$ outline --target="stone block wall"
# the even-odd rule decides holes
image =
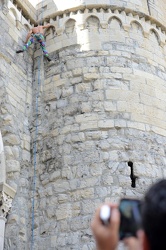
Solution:
[[[165,70],[166,66],[165,55],[165,29],[162,24],[154,23],[151,17],[143,16],[142,13],[112,6],[105,8],[100,5],[91,7],[90,6],[73,8],[59,12],[50,19],[54,29],[50,28],[46,32],[47,47],[53,62],[43,64],[44,82],[40,105],[40,132],[37,144],[38,151],[37,156],[38,162],[37,177],[37,193],[35,225],[35,249],[96,249],[90,228],[90,222],[95,208],[103,201],[118,201],[120,197],[141,197],[149,185],[158,179],[166,176],[165,162],[166,158],[164,147],[166,141],[165,124],[165,83],[166,79]],[[135,187],[131,186],[130,174],[131,174],[130,162],[133,162],[134,174],[138,177]],[[36,60],[41,53],[38,49],[35,53]],[[53,13],[50,6],[49,11]]]
[[[6,181],[16,192],[15,198],[12,204],[12,208],[8,217],[5,234],[5,249],[27,249],[24,244],[27,244],[27,226],[29,222],[29,186],[30,188],[29,179],[29,168],[31,168],[31,164],[30,145],[31,141],[30,136],[30,116],[32,109],[32,70],[33,66],[32,49],[29,50],[29,55],[28,53],[17,55],[15,51],[23,46],[23,40],[25,37],[28,30],[31,26],[28,21],[22,16],[20,12],[12,2],[7,3],[5,10],[1,0],[0,7],[0,21],[1,25],[0,29],[1,33],[0,44],[0,129],[2,134],[2,138],[4,146],[4,151],[6,166]]]
[[[160,1],[154,0],[150,0],[148,1],[149,3],[149,11],[152,16],[159,21],[164,25],[165,25],[166,8],[166,5],[164,0],[158,0]]]

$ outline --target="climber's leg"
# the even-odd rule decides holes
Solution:
[[[37,42],[39,42],[42,49],[44,56],[48,59],[46,60],[51,61],[51,59],[49,57],[48,53],[46,49],[46,45],[44,39],[44,37],[41,33],[37,40],[39,41]]]
[[[34,39],[32,36],[24,46],[23,46],[22,50],[17,50],[16,53],[21,53],[25,51],[26,49],[27,51],[27,49],[30,45],[34,43]]]

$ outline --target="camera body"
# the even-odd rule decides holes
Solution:
[[[127,237],[134,236],[136,237],[136,234],[138,230],[141,226],[141,204],[140,200],[135,199],[131,199],[123,198],[125,199],[121,199],[119,207],[120,215],[120,227],[119,234],[120,240],[121,240]]]
[[[120,200],[119,208],[120,214],[120,223],[119,236],[120,240],[121,240],[127,237],[134,236],[136,237],[136,234],[138,230],[141,226],[141,204],[140,200],[134,199],[129,199],[125,198]],[[101,208],[100,215],[100,217],[103,223],[103,224],[107,226],[109,224],[111,215],[111,210],[109,206],[105,205]]]

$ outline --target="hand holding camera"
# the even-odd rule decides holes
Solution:
[[[103,207],[99,207],[96,212],[91,224],[92,229],[94,236],[96,240],[97,250],[109,250],[116,249],[119,239],[118,234],[119,230],[120,216],[119,211],[117,205],[109,203],[107,203],[105,208],[101,209]],[[101,220],[100,216],[104,216],[103,219],[103,223]],[[110,213],[111,210],[111,215],[110,217]],[[110,220],[108,218],[109,216]]]
[[[103,225],[108,226],[110,223],[111,211],[111,207],[107,205],[103,205],[100,210],[100,218],[103,224]]]
[[[135,199],[121,199],[119,207],[120,217],[120,221],[119,236],[120,240],[121,240],[127,237],[132,237],[132,236],[136,237],[136,234],[141,225],[141,220],[140,205],[140,201]],[[100,210],[100,218],[103,224],[103,225],[108,226],[110,222],[111,214],[111,210],[110,206],[106,205],[103,205]]]

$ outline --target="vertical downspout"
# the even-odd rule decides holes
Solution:
[[[151,11],[150,7],[149,0],[147,0],[147,4],[149,15],[151,15]]]
[[[0,132],[0,183],[5,183],[6,181],[6,174],[5,163],[5,159],[3,143],[2,139],[1,130]],[[4,238],[5,228],[6,218],[2,216],[2,213],[0,213],[0,250],[3,250],[4,248]],[[0,206],[2,205],[1,203]]]
[[[3,143],[2,139],[1,130],[0,132],[0,183],[5,183],[6,181],[6,174],[5,163],[5,159]],[[0,250],[3,250],[4,248],[4,238],[5,228],[6,218],[4,217],[2,211],[0,214]],[[1,204],[0,204],[1,207],[3,205]]]
[[[4,248],[4,238],[5,228],[6,218],[5,218],[2,216],[0,216],[0,250],[3,250]]]
[[[1,131],[0,132],[0,183],[2,183],[6,182],[6,174],[5,163],[5,159],[4,150],[2,138]]]

